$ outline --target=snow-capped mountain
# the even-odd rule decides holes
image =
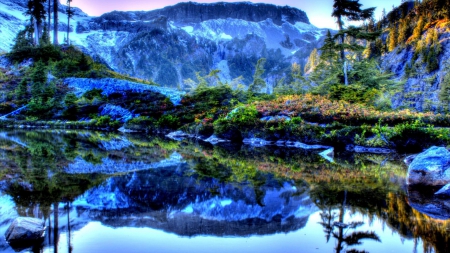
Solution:
[[[151,79],[160,84],[174,87],[183,85],[183,80],[190,78],[194,80],[196,71],[206,76],[213,68],[221,70],[219,75],[223,82],[228,82],[242,75],[244,84],[250,83],[253,78],[254,67],[259,58],[267,58],[265,79],[271,85],[284,76],[288,77],[293,62],[303,65],[311,51],[320,46],[326,31],[310,24],[307,16],[303,11],[286,6],[282,7],[268,4],[255,4],[247,2],[202,4],[189,2],[146,12],[124,12],[116,11],[97,17],[89,17],[79,9],[71,22],[74,31],[70,34],[71,43],[80,47],[94,57],[103,61],[116,71],[144,79]],[[1,31],[6,30],[9,36],[1,35],[3,39],[0,45],[0,49],[9,50],[16,32],[25,22],[23,0],[0,0]],[[67,27],[67,19],[62,5],[60,19],[61,27]],[[65,33],[60,31],[60,42],[64,41]],[[9,19],[15,22],[2,22]]]

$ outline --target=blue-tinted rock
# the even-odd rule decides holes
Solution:
[[[450,183],[450,152],[443,147],[436,147],[434,146],[425,151],[421,153],[413,160],[408,169],[407,182],[410,185],[420,185],[441,186]]]
[[[258,138],[245,138],[243,141],[243,143],[249,145],[259,147],[270,145],[274,144],[273,143],[273,142]]]
[[[394,151],[390,149],[386,148],[381,148],[369,147],[359,146],[355,146],[354,148],[354,152],[359,153],[365,153],[382,154],[386,154],[393,153]]]
[[[445,197],[450,197],[450,184],[447,184],[438,191],[435,194],[435,195]]]
[[[17,217],[13,222],[7,230],[5,234],[5,239],[9,242],[27,241],[38,240],[43,238],[45,233],[45,229],[44,220],[27,217]]]

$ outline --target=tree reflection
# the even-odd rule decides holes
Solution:
[[[348,199],[348,190],[340,187],[336,187],[336,183],[333,187],[317,187],[312,191],[311,195],[315,203],[321,211],[320,215],[322,221],[318,223],[324,228],[325,237],[328,244],[329,240],[334,237],[336,245],[335,250],[336,253],[347,252],[368,252],[356,249],[355,246],[362,245],[363,240],[372,240],[381,242],[379,237],[374,231],[358,231],[357,229],[364,225],[364,222],[360,221],[346,221],[345,218],[348,212],[346,209],[349,201],[352,202],[352,198]],[[352,207],[353,209],[355,207],[353,202]]]

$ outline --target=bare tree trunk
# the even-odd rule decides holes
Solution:
[[[38,45],[38,47],[40,43],[39,39],[40,41],[39,27],[38,23],[36,19],[33,19],[34,28],[35,38],[35,45]]]
[[[53,11],[54,19],[53,42],[54,45],[58,45],[58,10],[59,0],[53,0]]]

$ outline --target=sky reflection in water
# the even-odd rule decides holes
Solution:
[[[292,150],[241,147],[225,148],[203,146],[189,142],[175,142],[161,139],[88,132],[34,132],[16,131],[0,134],[0,161],[3,165],[1,186],[4,193],[0,199],[0,237],[13,219],[19,215],[45,218],[49,226],[42,250],[48,252],[263,252],[345,252],[352,249],[370,252],[420,252],[424,250],[444,252],[450,240],[446,232],[449,227],[448,221],[437,221],[409,207],[404,185],[405,168],[397,157],[387,157],[352,155],[337,155],[336,164],[330,164],[315,153]],[[1,252],[14,252],[4,241],[0,246]],[[110,167],[107,175],[85,173],[105,172],[105,161]],[[334,222],[339,222],[350,227],[340,228]],[[20,171],[29,171],[23,176],[18,176]],[[127,173],[122,168],[135,171]],[[117,146],[106,145],[107,141]]]

